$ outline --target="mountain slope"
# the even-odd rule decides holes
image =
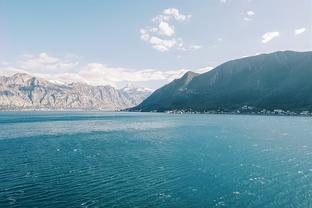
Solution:
[[[66,85],[55,84],[40,78],[33,77],[27,74],[18,73],[10,77],[0,77],[0,109],[5,110],[41,109],[54,110],[73,110],[77,109],[94,110],[118,110],[134,106],[140,103],[143,99],[149,95],[148,92],[140,97],[134,97],[122,90],[118,90],[110,86],[93,86],[81,83],[74,83]]]
[[[250,106],[257,110],[266,109],[270,110],[277,109],[291,110],[292,111],[312,110],[312,52],[299,52],[286,51],[282,52],[278,52],[240,59],[227,62],[206,73],[193,77],[188,83],[184,85],[184,90],[180,91],[175,88],[173,83],[183,82],[183,77],[156,91],[147,99],[137,106],[133,110],[148,111],[182,110],[191,109],[197,111],[219,110],[226,111],[238,110],[244,106]],[[172,86],[176,89],[167,90],[167,86]]]
[[[127,85],[118,91],[122,92],[127,98],[127,99],[131,100],[132,103],[136,103],[138,104],[140,103],[150,95],[151,95],[153,91],[152,89],[136,86],[132,84],[127,84]]]
[[[184,76],[179,79],[177,79],[157,90],[150,96],[145,100],[138,106],[132,109],[135,110],[150,111],[155,110],[160,111],[164,111],[171,108],[172,103],[178,102],[177,101],[180,95],[185,97],[188,92],[186,90],[187,85],[191,82],[193,78],[199,75],[199,74],[192,72],[187,72]]]

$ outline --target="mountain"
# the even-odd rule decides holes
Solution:
[[[182,78],[178,79],[175,80],[161,88],[157,90],[150,96],[139,105],[132,109],[133,110],[148,111],[163,111],[171,109],[176,109],[169,106],[173,103],[175,103],[179,96],[185,96],[184,93],[188,93],[186,89],[187,85],[191,82],[193,78],[199,75],[199,74],[192,72],[187,72]]]
[[[151,95],[153,91],[152,89],[136,86],[132,84],[127,84],[125,87],[120,89],[121,92],[130,100],[134,103],[140,103],[150,95]]]
[[[148,91],[141,92],[140,96],[135,96],[131,93],[127,93],[124,89],[119,90],[109,86],[93,86],[83,83],[61,84],[52,83],[46,80],[22,73],[17,73],[10,77],[0,76],[0,109],[5,110],[79,110],[117,110],[132,107],[138,104],[152,92]],[[131,89],[127,89],[132,92],[138,89]]]
[[[279,109],[293,111],[312,111],[312,52],[303,52],[282,51],[273,53],[244,58],[227,62],[206,73],[199,75],[189,72],[182,77],[157,90],[139,105],[131,110],[144,111],[190,110],[197,111],[236,111],[244,108],[253,109],[254,111]]]

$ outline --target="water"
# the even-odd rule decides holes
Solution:
[[[232,115],[175,115],[144,113],[110,113],[88,112],[71,113],[13,112],[8,113],[2,112],[0,116],[0,208],[13,207],[43,207],[47,208],[72,207],[190,207],[312,207],[312,119],[303,117],[236,116]]]

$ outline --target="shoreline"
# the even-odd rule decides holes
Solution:
[[[117,110],[111,110],[89,109],[17,109],[14,110],[10,109],[0,109],[0,113],[3,112],[35,112],[65,112],[63,113],[70,112],[74,113],[77,112],[90,112],[111,113],[150,113],[161,114],[182,115],[195,115],[193,114],[200,115],[239,115],[260,116],[276,116],[295,117],[312,117],[312,112],[307,114],[298,113],[292,112],[277,113],[271,112],[272,113],[251,112],[222,112],[212,111],[208,112],[186,111],[139,111]]]

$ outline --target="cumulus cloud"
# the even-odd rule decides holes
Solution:
[[[179,9],[173,8],[163,9],[162,13],[152,18],[152,26],[148,26],[140,30],[140,39],[150,44],[155,49],[161,52],[166,52],[172,49],[181,50],[179,51],[195,50],[201,48],[199,45],[195,45],[185,46],[183,39],[181,37],[177,36],[175,28],[174,22],[183,22],[189,20],[191,17],[191,15],[187,15],[180,13]]]
[[[140,30],[141,35],[141,39],[151,44],[153,48],[161,52],[165,52],[169,50],[174,47],[178,46],[182,44],[183,46],[182,40],[176,39],[175,38],[169,39],[163,39],[159,37],[150,35],[148,31],[149,30],[143,29]]]
[[[125,84],[130,83],[142,85],[143,82],[146,87],[152,87],[156,85],[154,83],[153,86],[149,85],[151,82],[158,83],[158,88],[162,84],[167,83],[175,79],[180,77],[190,69],[178,69],[169,70],[159,69],[134,69],[123,67],[116,67],[108,66],[102,63],[98,63],[78,64],[78,62],[73,62],[70,64],[66,58],[59,58],[51,56],[46,53],[42,53],[37,55],[29,55],[23,56],[15,63],[4,63],[0,64],[0,75],[11,75],[15,73],[26,73],[47,79],[54,82],[60,83],[83,82],[92,85],[110,85],[116,87],[123,87]],[[211,69],[206,67],[199,69],[194,69],[193,71],[202,73]],[[152,40],[157,42],[161,40]],[[168,42],[163,45],[169,44]]]
[[[163,12],[164,15],[166,15],[170,17],[172,17],[176,20],[182,22],[191,18],[191,15],[186,15],[180,14],[179,10],[175,8],[167,8],[169,9],[165,9]]]
[[[175,34],[175,32],[174,27],[169,25],[167,22],[161,21],[159,24],[159,31],[161,35],[171,36]]]
[[[154,48],[162,52],[163,52],[167,51],[173,47],[177,44],[177,41],[175,39],[171,39],[167,40],[163,39],[153,36],[152,36],[149,41],[153,46],[153,48]]]
[[[271,41],[275,38],[279,37],[280,33],[278,32],[268,32],[262,35],[262,43],[266,44],[267,43]]]
[[[294,32],[295,35],[299,35],[304,33],[306,30],[306,28],[298,28],[300,29],[296,29]]]
[[[167,22],[171,20],[175,20],[181,22],[183,22],[190,19],[191,17],[191,15],[187,15],[181,14],[179,10],[175,8],[170,8],[163,10],[163,12],[162,13],[158,15],[153,18],[152,19],[153,22],[159,22],[163,21]]]

